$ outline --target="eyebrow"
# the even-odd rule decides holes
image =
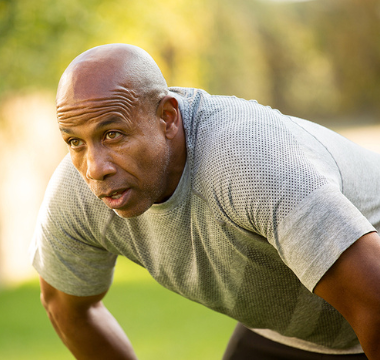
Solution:
[[[96,125],[94,131],[96,131],[100,129],[109,125],[120,123],[126,124],[126,121],[117,117],[111,117],[111,118],[103,120]],[[67,128],[59,127],[59,130],[64,133],[69,134],[74,134],[74,131],[69,128]]]

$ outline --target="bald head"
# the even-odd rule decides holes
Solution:
[[[135,46],[124,44],[110,44],[93,48],[83,53],[73,60],[63,74],[59,83],[57,94],[57,106],[58,118],[65,118],[69,116],[77,115],[92,104],[97,103],[96,107],[101,107],[103,103],[107,107],[111,101],[114,105],[117,99],[126,112],[140,101],[155,106],[168,92],[166,81],[157,65],[148,53]]]
[[[166,201],[172,195],[180,180],[187,157],[185,134],[177,99],[170,95],[165,81],[158,67],[153,60],[145,51],[133,46],[121,44],[113,44],[94,48],[80,55],[68,66],[60,81],[57,94],[57,108],[58,122],[62,137],[68,146],[72,162],[94,194],[103,200],[105,204],[116,211],[121,217],[131,217],[140,215],[155,203]]]

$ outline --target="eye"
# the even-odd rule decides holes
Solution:
[[[121,136],[121,133],[116,131],[108,131],[110,132],[106,133],[105,137],[107,138],[105,139],[112,139],[110,140],[114,139],[119,138],[117,137]]]
[[[83,145],[83,141],[78,139],[71,139],[68,141],[68,145],[72,148],[75,148],[80,146]]]

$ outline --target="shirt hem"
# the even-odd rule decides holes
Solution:
[[[268,329],[258,329],[250,328],[250,330],[266,338],[275,342],[280,343],[284,345],[306,351],[324,354],[338,355],[359,354],[364,353],[364,352],[360,344],[358,344],[350,348],[346,349],[333,349],[293,337],[284,336],[280,334],[275,331]]]

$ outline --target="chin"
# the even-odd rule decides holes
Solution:
[[[149,206],[148,206],[144,208],[141,207],[136,209],[114,209],[114,211],[119,217],[124,218],[133,218],[143,214],[145,212],[151,207]]]

